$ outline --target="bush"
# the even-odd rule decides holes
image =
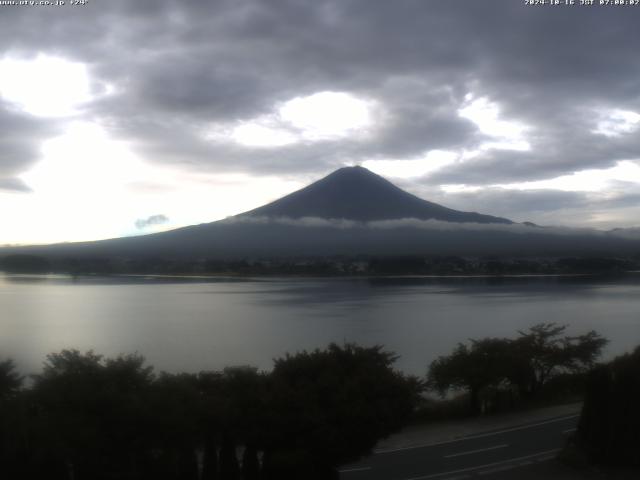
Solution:
[[[589,374],[584,405],[575,437],[575,444],[586,453],[588,459],[593,463],[616,466],[640,466],[640,346],[632,353],[618,357],[608,364],[596,368]]]

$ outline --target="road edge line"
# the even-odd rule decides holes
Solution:
[[[447,444],[491,436],[534,427],[557,422],[579,417],[580,413],[577,414],[569,415],[531,424],[527,424],[509,428],[497,431],[493,431],[485,433],[470,435],[449,440],[422,444],[411,446],[388,449],[373,450],[373,455],[392,453],[400,451],[416,449]]]

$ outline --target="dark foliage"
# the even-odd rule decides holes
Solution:
[[[627,271],[636,268],[637,263],[629,259],[598,257],[591,257],[579,258],[562,258],[557,261],[557,266],[560,271],[576,273],[611,273]]]
[[[550,323],[541,323],[532,327],[515,339],[497,338],[488,338],[470,341],[470,346],[460,343],[450,355],[440,357],[431,363],[428,374],[428,386],[444,395],[448,390],[465,390],[469,396],[469,410],[471,414],[478,414],[490,406],[491,401],[482,398],[489,393],[493,402],[501,402],[500,397],[508,396],[508,403],[513,405],[517,399],[530,399],[538,396],[551,380],[570,374],[579,376],[589,370],[595,363],[607,341],[594,331],[578,336],[562,336],[567,327]],[[571,384],[565,380],[564,385]]]
[[[24,274],[43,273],[48,273],[51,269],[51,265],[48,259],[40,256],[24,254],[14,254],[5,256],[0,262],[0,269],[1,269],[9,273],[20,273]]]
[[[508,360],[512,352],[511,343],[506,339],[489,338],[481,340],[472,340],[469,347],[460,342],[452,354],[448,356],[442,356],[432,362],[428,374],[428,384],[442,394],[446,393],[450,389],[464,389],[468,391],[470,400],[469,408],[472,414],[477,414],[481,412],[480,395],[483,389],[490,387],[499,387],[509,375],[510,364]]]
[[[589,375],[584,405],[575,437],[575,443],[586,453],[589,460],[596,463],[614,466],[627,466],[640,467],[640,398],[640,346],[632,353],[618,357],[608,364],[597,367]]]
[[[22,386],[23,378],[17,373],[14,362],[10,359],[5,360],[0,362],[0,402],[16,395]]]
[[[3,478],[85,480],[241,480],[301,478],[334,479],[338,464],[366,454],[380,438],[401,427],[411,414],[420,386],[416,380],[404,377],[390,368],[395,357],[381,349],[331,345],[328,349],[288,356],[277,361],[273,372],[265,375],[250,367],[227,368],[221,372],[202,372],[198,374],[155,374],[139,355],[105,358],[92,352],[82,353],[69,349],[48,356],[41,373],[33,377],[32,387],[24,389],[11,361],[0,362],[0,462]]]
[[[260,254],[244,255],[227,255],[213,258],[203,255],[197,259],[168,255],[159,255],[150,256],[141,251],[139,255],[96,256],[62,255],[43,253],[39,256],[28,254],[14,254],[0,257],[0,269],[12,273],[66,273],[74,276],[87,275],[134,274],[179,275],[291,275],[324,276],[362,275],[373,276],[422,275],[456,276],[461,275],[485,275],[496,276],[540,274],[623,275],[627,272],[640,269],[640,262],[637,257],[573,257],[565,258],[545,257],[528,258],[489,256],[473,256],[465,257],[449,255],[402,254],[318,254],[270,253],[266,251]]]
[[[381,347],[364,348],[349,344],[342,347],[332,343],[327,349],[301,353],[276,360],[270,379],[271,425],[267,453],[271,478],[282,478],[284,468],[293,473],[293,478],[312,475],[322,478],[331,474],[333,467],[356,459],[369,452],[378,440],[399,429],[409,418],[417,402],[421,386],[417,379],[404,376],[390,368],[395,359],[393,354],[383,351]]]

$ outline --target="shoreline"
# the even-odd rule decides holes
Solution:
[[[82,273],[76,274],[65,272],[27,273],[0,272],[6,278],[70,278],[74,279],[87,278],[121,278],[144,279],[224,280],[235,281],[239,280],[256,281],[263,279],[307,279],[311,280],[318,279],[343,279],[347,280],[364,279],[415,280],[426,279],[525,279],[562,278],[610,278],[640,275],[640,270],[620,272],[566,273],[481,274],[401,274],[393,275],[381,274],[377,275],[368,273],[360,275],[356,274],[328,274],[324,275],[299,273],[286,274],[280,273],[249,274],[241,273],[185,274],[128,273]]]

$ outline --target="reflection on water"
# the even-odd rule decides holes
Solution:
[[[543,321],[569,325],[570,333],[581,333],[593,328],[611,340],[606,352],[609,357],[640,344],[640,275],[614,279],[581,277],[437,278],[344,278],[310,279],[274,278],[267,279],[225,278],[126,277],[14,276],[0,276],[0,357],[13,356],[24,371],[37,371],[46,354],[65,348],[91,349],[107,355],[139,351],[158,369],[195,371],[248,363],[269,370],[273,358],[289,352],[326,346],[329,342],[357,342],[364,345],[382,344],[401,355],[397,365],[407,372],[422,374],[435,356],[447,353],[460,341],[487,336],[514,336],[517,331]]]
[[[115,275],[109,276],[87,275],[51,274],[7,274],[0,271],[0,287],[8,285],[12,283],[32,283],[67,284],[100,285],[112,285],[162,283],[226,283],[255,281],[257,280],[234,276],[227,277],[223,276],[216,277],[210,276],[149,275]]]

